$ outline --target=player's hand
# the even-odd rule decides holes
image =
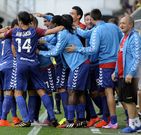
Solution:
[[[4,33],[11,29],[11,26],[7,26],[5,27],[1,29],[0,28],[0,33]]]
[[[74,45],[71,45],[65,48],[66,52],[74,52],[76,48]]]
[[[38,42],[40,45],[44,45],[46,42],[45,40],[41,39],[39,39]]]
[[[6,26],[5,28],[6,30],[10,30],[11,28],[11,26]]]
[[[130,75],[127,75],[125,79],[126,84],[127,83],[131,83],[132,82],[132,78],[134,78]]]
[[[34,15],[36,15],[38,17],[44,17],[44,14],[40,13],[34,13]]]
[[[111,76],[112,80],[112,81],[116,81],[116,76],[114,72]]]

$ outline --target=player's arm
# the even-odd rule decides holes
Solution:
[[[34,14],[38,17],[42,17],[50,22],[52,20],[53,16],[40,13],[36,13]]]
[[[46,30],[45,35],[55,34],[64,29],[64,26],[59,26],[55,27],[56,28]]]
[[[47,43],[46,42],[45,39],[39,39],[38,41],[39,45],[43,45]]]
[[[0,33],[0,39],[5,38],[5,33]]]
[[[9,31],[11,28],[10,26],[6,26],[6,27],[0,29],[0,38],[5,38],[5,33]]]
[[[94,29],[91,35],[90,42],[90,46],[88,47],[79,47],[72,45],[71,45],[68,47],[66,49],[67,52],[75,52],[73,51],[81,53],[88,55],[90,55],[97,54],[99,50],[100,40],[100,32],[97,31],[97,29]]]
[[[6,32],[0,33],[0,39],[5,38],[11,38],[12,34],[12,29],[8,30]]]
[[[58,37],[56,45],[50,50],[48,51],[40,51],[39,54],[45,56],[45,57],[56,56],[60,54],[60,52],[61,54],[64,49],[67,43],[67,39],[66,36],[67,36],[65,32],[62,32],[58,34]]]
[[[0,29],[0,33],[4,33],[11,29],[11,27],[10,26],[6,26],[6,27]]]
[[[84,30],[80,28],[76,28],[76,33],[80,36],[84,38],[89,38],[90,37],[93,30],[94,29],[88,30]]]
[[[129,73],[128,74],[132,76],[133,77],[134,77],[138,69],[141,59],[141,54],[140,56],[141,52],[141,43],[140,38],[138,34],[133,34],[135,35],[130,38],[130,42],[129,45],[132,51],[131,52],[133,58],[132,59],[133,63],[132,61],[132,65],[130,65]]]
[[[54,47],[54,45],[50,44],[49,45],[49,41],[48,43],[45,39],[41,39],[39,40],[38,41],[39,45],[42,45],[49,49],[55,48]]]
[[[52,29],[46,29],[48,30],[44,29],[38,28],[36,30],[38,36],[41,37],[52,34],[55,34],[64,29],[64,26],[58,26]]]

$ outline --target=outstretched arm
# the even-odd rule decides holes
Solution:
[[[41,37],[52,34],[55,34],[64,29],[64,26],[58,26],[52,29],[46,29],[48,30],[45,29],[37,28],[36,31],[39,37]]]
[[[0,39],[5,38],[5,33],[0,33]]]
[[[48,29],[45,33],[45,35],[54,34],[55,34],[64,29],[64,26],[58,26],[52,29]]]
[[[100,33],[96,30],[98,29],[94,29],[91,35],[90,42],[90,46],[88,47],[77,47],[73,45],[71,45],[68,47],[66,49],[67,52],[75,52],[73,51],[78,52],[88,55],[90,55],[97,54],[99,50],[100,42]]]
[[[57,37],[57,43],[56,44],[51,50],[47,51],[40,51],[39,54],[45,56],[45,57],[56,56],[63,52],[65,47],[67,44],[67,39],[68,41],[67,34],[64,32],[60,32]]]
[[[42,17],[50,22],[52,20],[53,16],[52,15],[48,15],[40,13],[36,13],[34,14],[38,17]]]
[[[9,26],[7,26],[1,29],[0,30],[0,39],[3,38],[7,37],[5,36],[8,35],[11,30],[11,27]]]
[[[93,28],[90,30],[84,30],[80,28],[76,28],[76,33],[80,36],[84,38],[90,38],[91,34],[93,30]]]

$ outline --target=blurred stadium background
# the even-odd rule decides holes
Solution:
[[[136,2],[136,0],[0,0],[0,24],[7,25],[9,25],[13,18],[15,18],[16,14],[20,11],[23,10],[29,11],[33,13],[36,12],[46,13],[47,12],[51,12],[55,14],[59,14],[68,13],[70,12],[72,6],[76,5],[81,7],[83,9],[84,13],[88,12],[92,9],[95,8],[99,8],[105,16],[106,15],[110,16],[123,14],[126,13],[131,12],[135,9],[133,9]],[[83,19],[82,20],[83,22]]]

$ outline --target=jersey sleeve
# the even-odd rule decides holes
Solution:
[[[90,55],[97,54],[99,50],[100,42],[100,33],[98,29],[96,27],[92,32],[90,40],[90,46],[88,47],[76,47],[75,51],[81,53],[88,55]]]
[[[67,38],[67,33],[65,32],[59,32],[57,38],[57,43],[56,44],[51,50],[47,51],[40,51],[39,54],[45,56],[45,57],[56,56],[60,54],[64,51],[64,49],[67,44],[68,36]]]
[[[45,36],[46,29],[38,28],[37,27],[36,32],[39,37],[41,37]]]
[[[84,38],[90,38],[91,34],[93,30],[94,29],[88,30],[84,30],[80,28],[77,28],[76,31],[76,33],[80,36]]]

